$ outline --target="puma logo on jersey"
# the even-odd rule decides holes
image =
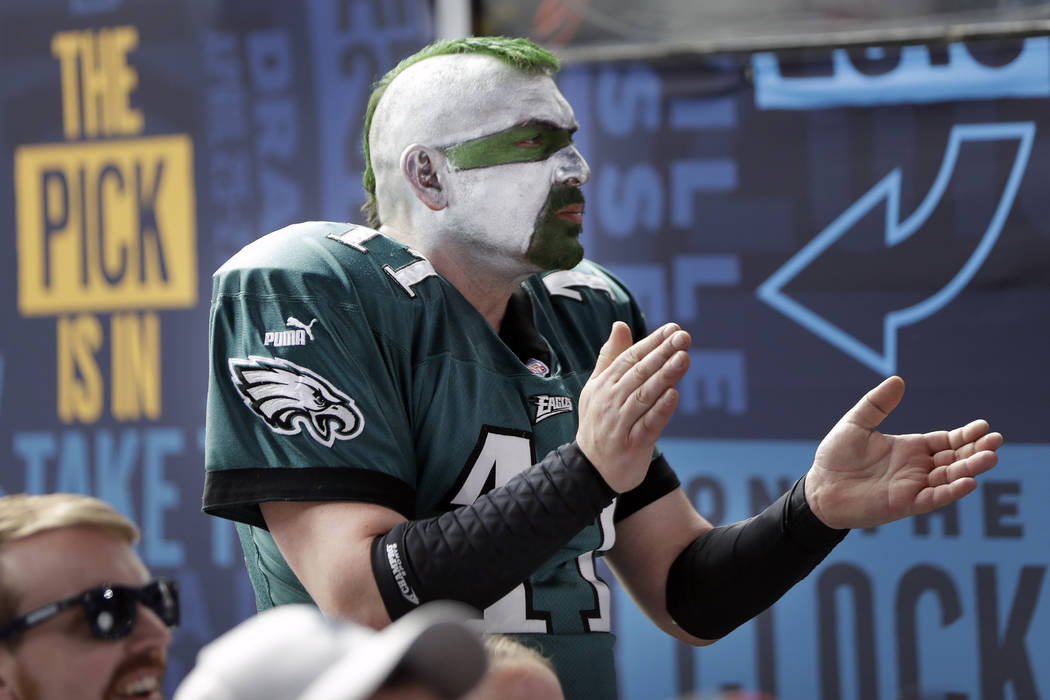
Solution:
[[[269,358],[251,355],[247,359],[229,358],[228,363],[231,379],[247,406],[275,432],[284,435],[296,435],[305,431],[316,441],[330,448],[335,440],[349,440],[358,436],[364,428],[364,417],[352,399],[315,372],[282,358]]]
[[[309,338],[311,340],[315,340],[311,330],[312,326],[317,322],[316,318],[312,319],[309,324],[305,324],[294,317],[290,316],[286,321],[286,326],[303,330]]]
[[[294,317],[288,317],[285,325],[296,330],[266,331],[264,335],[264,345],[276,347],[295,346],[304,346],[308,339],[313,341],[312,326],[317,322],[316,318],[312,319],[309,324],[305,324]]]
[[[570,412],[573,410],[573,401],[571,397],[565,396],[543,395],[537,395],[529,398],[529,401],[536,406],[536,413],[533,423],[538,423],[554,415]]]

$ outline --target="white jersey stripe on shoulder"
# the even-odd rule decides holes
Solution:
[[[380,235],[379,232],[373,229],[357,225],[349,224],[350,228],[340,233],[330,233],[326,237],[349,246],[361,252],[368,252],[364,245],[365,242]]]
[[[604,277],[575,270],[559,270],[551,273],[543,277],[543,282],[550,294],[564,296],[582,302],[582,295],[570,287],[588,287],[596,290],[605,291],[611,298],[615,298],[612,288]]]

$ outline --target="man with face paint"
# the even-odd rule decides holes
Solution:
[[[903,436],[885,436],[873,430],[903,396],[903,381],[893,376],[868,393],[825,438],[809,471],[766,511],[744,522],[714,528],[695,511],[655,443],[679,400],[674,386],[688,369],[689,334],[670,323],[649,334],[633,297],[610,273],[584,258],[579,239],[588,166],[571,142],[577,121],[553,80],[558,60],[527,40],[476,37],[434,44],[400,63],[375,86],[365,117],[367,226],[317,221],[288,227],[250,244],[215,273],[212,302],[211,369],[207,415],[205,511],[236,521],[260,609],[291,602],[314,602],[323,610],[378,627],[428,601],[449,598],[478,607],[486,632],[514,635],[552,659],[567,698],[615,698],[609,590],[595,572],[595,557],[601,555],[654,624],[689,644],[709,644],[765,609],[818,564],[851,527],[866,527],[933,509],[974,490],[974,476],[994,466],[1001,437],[980,420],[955,430]]]

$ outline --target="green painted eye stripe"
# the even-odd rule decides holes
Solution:
[[[469,169],[514,163],[542,161],[572,143],[572,131],[550,126],[533,124],[513,127],[499,132],[467,141],[442,149],[451,164],[458,169]],[[535,138],[538,142],[535,146],[518,145]]]

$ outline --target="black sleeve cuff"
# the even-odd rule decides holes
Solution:
[[[230,469],[206,472],[202,509],[206,513],[266,529],[258,504],[271,501],[354,501],[378,504],[394,510],[407,518],[414,518],[415,490],[400,479],[384,473],[366,469],[337,467],[268,467],[259,468]]]
[[[824,524],[811,510],[805,497],[805,484],[806,474],[797,480],[792,488],[785,514],[784,528],[789,537],[799,545],[812,551],[824,551],[842,541],[848,533],[849,529],[835,529]]]
[[[618,523],[626,518],[679,487],[680,481],[662,454],[651,461],[646,475],[641,484],[633,489],[620,495],[617,501],[614,517],[614,523]]]

